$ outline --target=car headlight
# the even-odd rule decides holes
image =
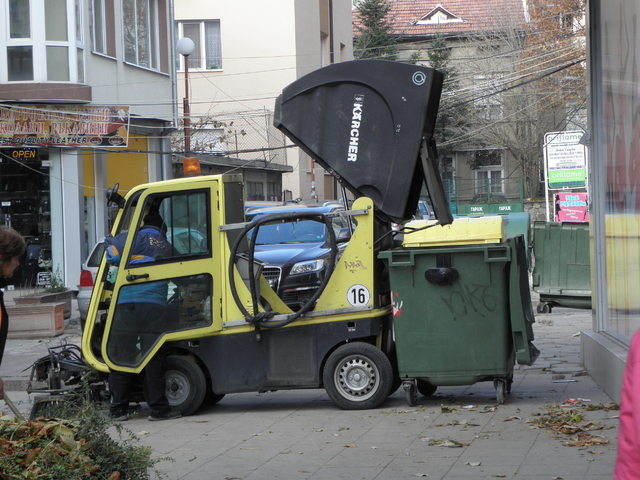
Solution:
[[[301,262],[294,265],[291,270],[290,274],[299,274],[315,272],[324,269],[324,259],[317,259],[309,261]]]

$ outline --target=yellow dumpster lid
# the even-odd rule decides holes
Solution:
[[[457,217],[451,224],[443,226],[438,225],[408,234],[411,228],[417,229],[436,224],[436,220],[417,220],[409,222],[405,225],[405,231],[403,243],[403,247],[422,247],[452,245],[461,245],[495,243],[501,243],[505,237],[504,233],[503,218],[498,216],[489,217]]]

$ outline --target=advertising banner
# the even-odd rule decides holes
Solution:
[[[546,170],[548,189],[584,188],[586,184],[587,174],[587,164],[586,147],[578,142],[585,133],[582,131],[567,131],[563,132],[554,132],[545,134],[545,146],[544,150],[546,166]]]
[[[0,146],[33,147],[39,146],[60,147],[128,147],[129,107],[62,105],[27,105],[15,106],[1,105],[0,110]]]
[[[587,193],[554,193],[555,205],[555,222],[589,222],[588,201]]]

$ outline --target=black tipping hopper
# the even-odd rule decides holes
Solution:
[[[335,64],[312,72],[287,86],[276,100],[274,124],[297,145],[339,180],[358,197],[366,196],[372,199],[380,216],[386,220],[399,223],[412,218],[416,210],[422,186],[425,182],[437,219],[443,224],[451,223],[452,219],[436,163],[436,154],[433,135],[444,75],[431,68],[395,62],[372,60],[358,60]]]

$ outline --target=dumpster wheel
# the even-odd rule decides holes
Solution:
[[[540,302],[542,303],[538,303],[537,308],[536,306],[537,313],[542,314],[552,313],[552,308],[550,303],[546,303]]]
[[[437,386],[432,385],[432,384],[425,380],[419,379],[417,381],[417,389],[420,394],[427,397],[432,395],[436,392],[437,388]]]
[[[496,392],[496,399],[499,404],[504,404],[506,398],[507,390],[507,379],[502,378],[498,378],[493,381]]]
[[[341,408],[348,410],[357,410],[375,408],[381,404],[389,395],[393,381],[393,371],[390,361],[384,353],[373,345],[362,342],[351,342],[343,345],[336,349],[329,357],[324,368],[323,379],[325,388],[332,401]]]
[[[416,379],[410,379],[412,380],[407,380],[403,382],[403,388],[405,393],[405,397],[408,404],[410,407],[417,405],[417,383]]]

